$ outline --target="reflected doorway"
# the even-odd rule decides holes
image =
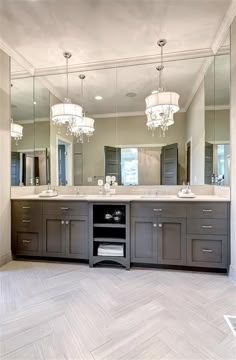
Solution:
[[[72,185],[72,160],[73,162],[72,153],[73,155],[72,148],[73,144],[68,140],[61,137],[62,136],[57,136],[57,185],[62,186],[68,185]]]

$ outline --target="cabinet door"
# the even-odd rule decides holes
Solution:
[[[89,240],[88,239],[88,217],[86,216],[74,216],[66,219],[66,257],[71,258],[84,259],[88,259]]]
[[[43,223],[43,254],[44,256],[53,257],[65,257],[65,220],[60,216],[46,215],[48,216],[44,216]]]
[[[171,265],[186,265],[186,220],[179,218],[165,218],[158,221],[158,263],[162,264]]]
[[[157,225],[153,218],[147,219],[149,218],[141,218],[135,217],[131,219],[131,261],[137,263],[146,263],[157,264]]]

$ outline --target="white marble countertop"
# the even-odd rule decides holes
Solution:
[[[53,201],[79,201],[102,202],[122,202],[139,201],[143,201],[147,202],[147,201],[170,202],[197,202],[204,201],[211,202],[209,201],[222,202],[230,202],[229,198],[222,197],[214,195],[198,195],[194,198],[180,198],[175,195],[115,195],[108,195],[110,196],[102,195],[81,195],[65,194],[63,195],[59,195],[55,197],[41,197],[38,195],[30,195],[15,197],[10,198],[13,200],[30,200]]]

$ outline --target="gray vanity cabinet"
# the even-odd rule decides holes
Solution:
[[[182,218],[161,218],[158,222],[158,264],[175,265],[186,265],[186,220]]]
[[[43,220],[43,254],[44,256],[53,257],[65,257],[65,243],[66,245],[65,236],[65,220],[62,216],[58,215],[44,215]]]
[[[145,203],[138,202],[131,205],[131,262],[138,263],[144,263],[174,265],[186,265],[186,217],[186,209],[182,204],[160,203],[151,202]]]
[[[59,257],[81,259],[88,259],[88,220],[87,216],[72,216],[50,215],[45,215],[43,221],[44,226],[43,247],[43,255],[50,257]]]
[[[89,257],[89,250],[88,231],[89,233],[88,224],[88,216],[72,216],[65,221],[66,226],[66,247],[65,249],[67,258],[88,259]]]
[[[44,203],[43,212],[44,213],[43,220],[43,255],[50,257],[59,257],[79,259],[88,259],[88,247],[89,243],[88,238],[88,204],[85,202],[69,202],[49,201]]]
[[[42,203],[38,201],[39,202],[24,200],[12,201],[12,251],[13,255],[32,256],[42,256]]]
[[[132,217],[131,220],[131,262],[138,263],[157,264],[157,224],[154,218],[136,217]]]

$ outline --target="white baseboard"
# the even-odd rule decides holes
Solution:
[[[3,266],[4,265],[12,260],[12,255],[10,251],[9,253],[8,253],[4,255],[0,256],[0,266]]]
[[[230,264],[229,275],[234,284],[236,285],[236,269],[231,265]]]

